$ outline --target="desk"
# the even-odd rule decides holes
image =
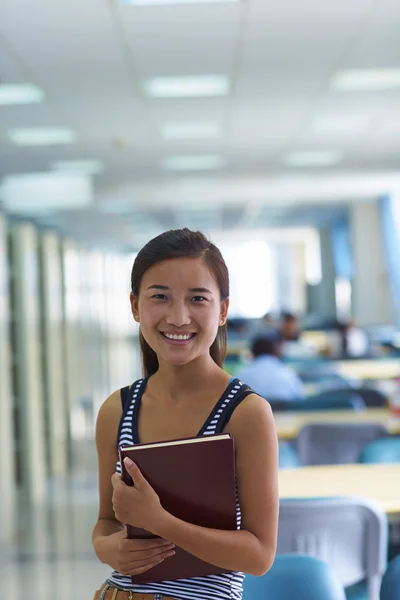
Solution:
[[[308,424],[325,422],[332,423],[378,423],[384,425],[392,435],[400,435],[400,418],[396,418],[390,415],[389,409],[383,408],[369,408],[361,411],[343,410],[309,411],[289,412],[275,413],[274,416],[279,439],[292,439],[296,438],[298,433],[303,426]]]
[[[368,497],[376,501],[391,518],[400,516],[400,464],[388,465],[350,464],[346,465],[314,466],[279,471],[279,489],[281,498],[301,498],[332,497],[352,495]]]
[[[367,359],[340,361],[334,361],[333,363],[337,368],[339,373],[345,377],[357,379],[368,380],[366,379],[377,380],[392,379],[400,376],[400,359]]]

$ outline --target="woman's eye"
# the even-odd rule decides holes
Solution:
[[[206,301],[206,298],[201,296],[196,296],[192,298],[193,301],[198,302]]]
[[[163,300],[167,298],[164,294],[156,294],[151,297],[154,298],[158,300]]]

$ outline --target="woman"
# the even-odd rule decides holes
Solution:
[[[99,559],[115,570],[94,597],[108,600],[146,599],[209,600],[241,598],[243,573],[263,575],[273,563],[276,545],[278,515],[277,460],[277,439],[271,410],[268,403],[256,394],[240,394],[244,384],[232,378],[222,369],[226,344],[226,322],[229,304],[229,278],[226,265],[219,250],[201,233],[184,229],[165,232],[152,240],[139,252],[132,269],[130,301],[133,317],[140,325],[140,339],[145,377],[128,388],[114,392],[101,407],[97,420],[96,437],[99,465],[99,516],[93,532],[93,545]],[[241,527],[236,531],[213,530],[181,521],[163,509],[157,496],[135,465],[126,465],[135,483],[135,489],[127,486],[121,481],[117,450],[119,445],[155,442],[221,432],[230,432],[235,441],[238,500],[237,517]],[[230,572],[218,575],[132,586],[131,575],[143,573],[173,554],[175,544],[199,558]],[[153,532],[159,539],[141,540],[126,539],[124,522]],[[216,407],[224,397],[224,412],[217,414]]]

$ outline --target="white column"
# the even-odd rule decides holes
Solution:
[[[277,275],[278,301],[280,310],[288,311],[296,313],[304,313],[307,304],[306,291],[305,262],[305,245],[301,242],[295,243],[275,244],[277,267]]]
[[[321,273],[322,277],[319,286],[319,312],[325,316],[335,318],[336,314],[335,280],[336,276],[333,259],[331,233],[330,228],[322,228],[320,232],[321,269]]]
[[[8,281],[9,277],[7,243],[7,227],[5,218],[0,215],[0,471],[1,493],[0,528],[0,543],[10,539],[13,533],[15,497],[15,474],[14,445],[13,402],[11,372],[10,330],[9,329],[10,313],[9,309],[10,301]]]
[[[354,256],[355,272],[353,282],[353,316],[363,326],[383,324],[390,324],[395,322],[394,308],[390,292],[384,258],[382,234],[379,218],[378,205],[377,201],[366,201],[352,204],[350,215],[351,238]]]
[[[38,269],[38,243],[36,231],[31,225],[25,224],[11,227],[11,263],[13,294],[13,312],[11,316],[15,333],[13,342],[14,362],[16,370],[15,383],[15,417],[19,434],[16,444],[16,457],[19,475],[19,485],[22,498],[33,504],[45,498],[46,471],[45,458],[43,389],[42,380],[42,348],[40,326],[40,291]]]
[[[64,332],[63,297],[60,248],[60,243],[56,235],[51,233],[46,233],[41,236],[40,245],[42,288],[42,314],[44,383],[46,422],[46,436],[49,470],[52,475],[64,473],[67,468],[67,440],[66,377],[64,359]]]

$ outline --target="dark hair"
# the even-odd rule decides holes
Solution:
[[[184,229],[170,230],[163,233],[149,241],[139,252],[134,262],[131,275],[131,289],[134,296],[138,297],[142,278],[145,272],[151,267],[165,260],[176,258],[202,258],[218,284],[222,301],[229,297],[229,276],[226,264],[219,249],[207,239],[203,232],[195,232],[185,228]],[[140,331],[140,342],[144,375],[148,376],[156,372],[159,366],[157,355],[146,341]],[[226,352],[226,324],[219,327],[217,335],[210,349],[210,354],[216,364],[222,367]]]
[[[255,359],[256,358],[263,355],[275,355],[279,353],[279,346],[281,340],[279,336],[276,331],[273,335],[260,335],[254,339],[251,345],[251,352]]]

